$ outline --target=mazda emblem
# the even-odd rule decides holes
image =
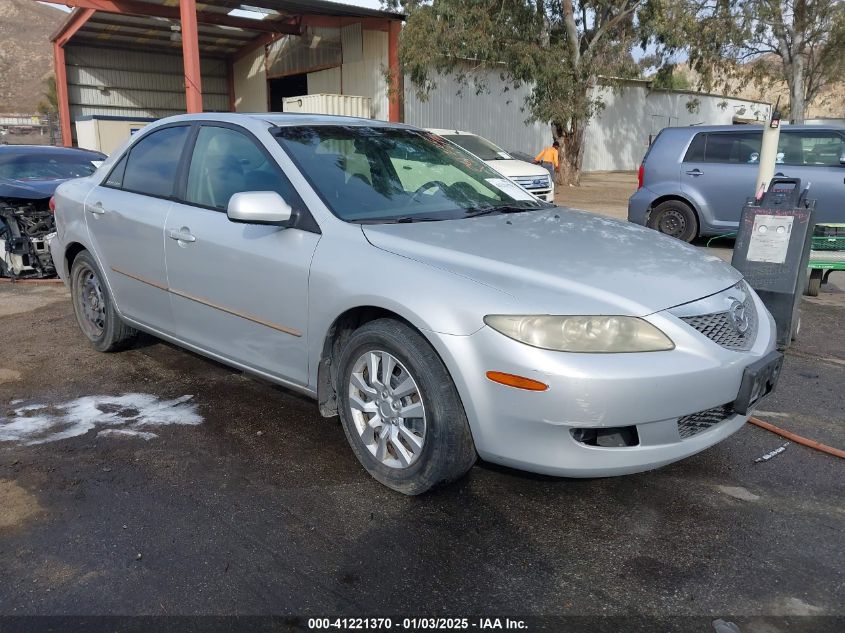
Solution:
[[[728,311],[734,329],[740,334],[745,334],[749,328],[750,323],[745,305],[738,300],[734,300]]]

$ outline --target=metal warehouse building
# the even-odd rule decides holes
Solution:
[[[320,94],[349,96],[334,107],[357,114],[395,121],[401,120],[401,79],[398,72],[398,41],[402,15],[320,0],[254,0],[247,7],[236,0],[202,3],[190,0],[58,0],[74,9],[53,37],[60,119],[64,141],[111,151],[116,143],[150,120],[179,113],[206,111],[277,111],[302,107],[301,100],[284,105],[286,98]]]

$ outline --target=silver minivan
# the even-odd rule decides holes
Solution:
[[[638,190],[629,200],[628,220],[649,227],[689,242],[697,237],[730,233],[737,229],[742,208],[747,198],[754,195],[762,140],[762,128],[754,126],[695,126],[663,129],[650,147],[639,169]],[[817,223],[845,223],[845,128],[814,126],[788,126],[781,130],[775,175],[800,178],[804,186],[811,185],[809,197],[817,200]]]

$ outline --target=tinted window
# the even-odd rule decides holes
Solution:
[[[712,132],[697,134],[690,146],[685,157],[685,162],[736,163],[759,163],[759,156],[762,139],[762,132]]]
[[[252,138],[231,128],[203,126],[199,132],[192,156],[187,185],[186,201],[196,204],[225,210],[232,195],[239,192],[252,191],[274,191],[280,194],[294,210],[298,210],[302,204],[291,183]]]
[[[114,187],[118,188],[122,187],[123,180],[128,154],[125,154],[114,167],[104,183],[105,186]]]
[[[834,131],[813,130],[787,131],[783,130],[781,134],[778,147],[777,163],[791,165],[832,166],[839,166],[841,157],[845,154],[845,142],[841,136]]]
[[[707,136],[706,134],[697,134],[690,145],[684,160],[687,162],[703,162],[704,160],[705,148]]]
[[[131,148],[126,166],[122,185],[124,189],[155,196],[169,196],[173,194],[178,164],[189,128],[185,126],[178,126],[155,131],[147,135]]]

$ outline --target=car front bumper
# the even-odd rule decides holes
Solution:
[[[748,417],[733,413],[704,430],[682,439],[678,424],[680,418],[732,403],[737,398],[745,368],[775,349],[775,328],[773,319],[755,295],[760,324],[754,345],[748,352],[736,352],[721,347],[666,311],[645,317],[671,337],[676,346],[674,351],[624,354],[572,354],[537,349],[508,338],[486,326],[471,336],[433,335],[440,353],[450,370],[463,401],[479,456],[488,461],[544,474],[574,477],[590,477],[628,474],[660,467],[701,451],[728,437],[742,426]],[[636,426],[638,445],[618,447],[592,446],[575,440],[571,429],[599,429]],[[487,380],[487,371],[498,371],[526,377],[548,384],[548,390],[541,392],[524,391]]]

